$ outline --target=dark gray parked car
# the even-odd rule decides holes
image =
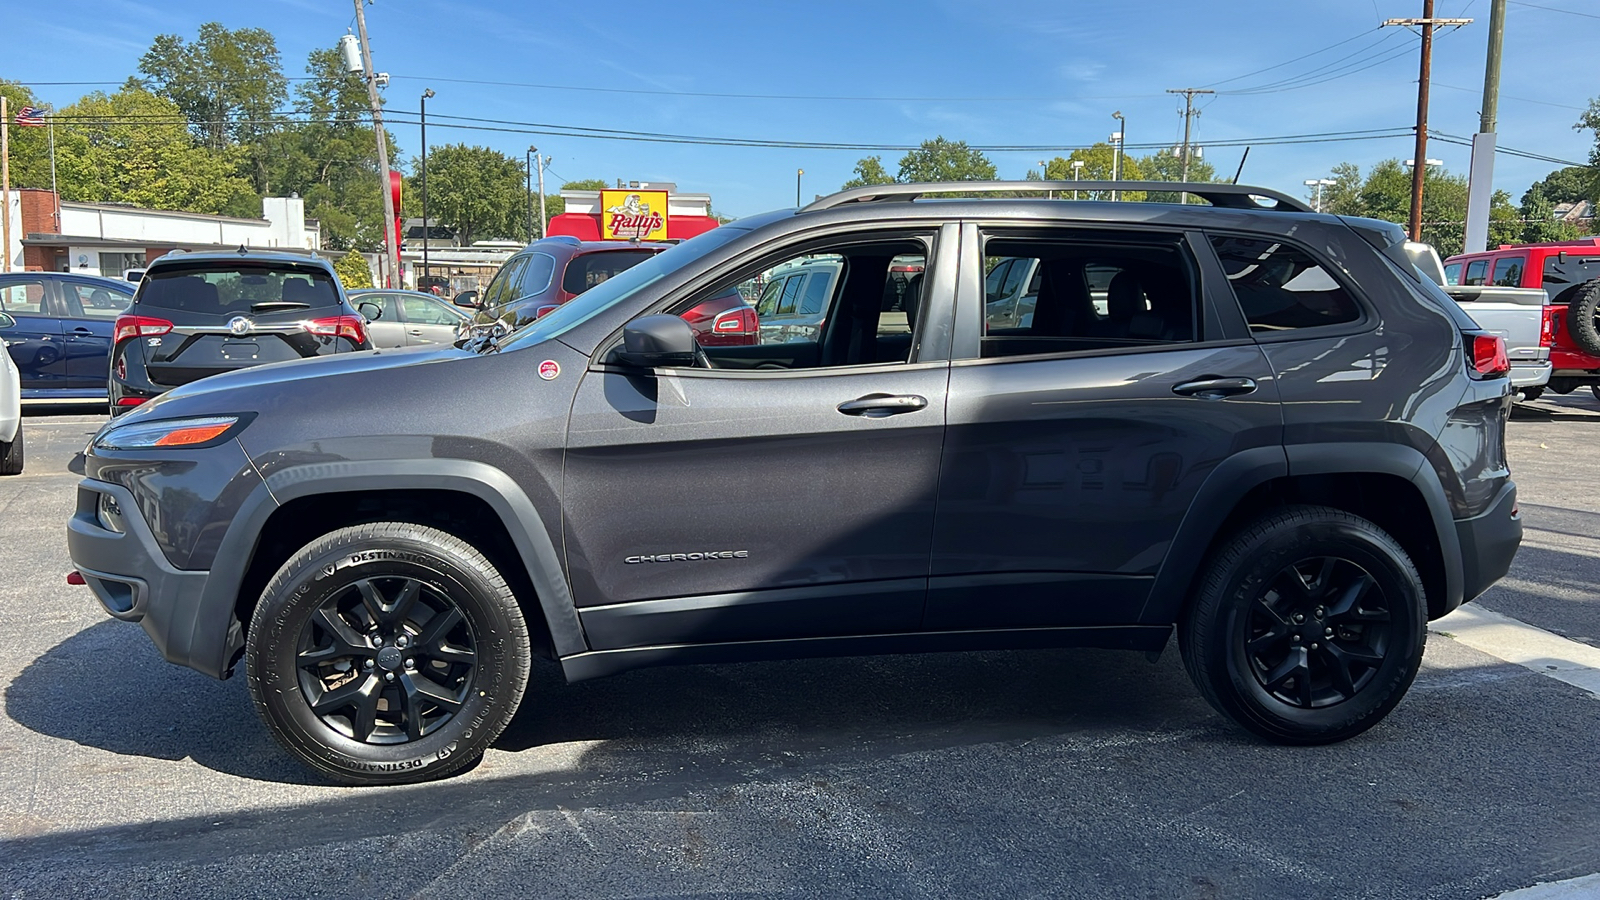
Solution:
[[[1505,351],[1409,264],[1397,225],[1311,213],[1297,201],[1258,187],[1179,185],[1212,207],[1002,198],[917,201],[921,191],[1130,190],[1136,186],[1034,182],[866,187],[732,224],[649,258],[504,338],[479,333],[468,346],[351,353],[251,368],[180,387],[104,427],[92,442],[68,535],[73,561],[112,616],[141,623],[167,659],[224,678],[242,661],[258,711],[287,749],[325,776],[355,784],[411,781],[454,773],[482,754],[520,705],[534,656],[555,659],[571,681],[659,664],[799,656],[993,648],[1091,646],[1160,652],[1176,634],[1189,673],[1214,707],[1270,741],[1317,744],[1358,735],[1398,704],[1421,662],[1426,622],[1477,596],[1507,572],[1522,533],[1502,440],[1510,399]],[[840,257],[816,340],[704,348],[676,313],[797,258]],[[1000,260],[1024,260],[1041,272],[1032,317],[1009,327],[986,325],[984,273]],[[886,324],[883,301],[895,258],[923,261],[918,299]]]

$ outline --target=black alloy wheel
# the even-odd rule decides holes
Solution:
[[[329,727],[350,738],[372,744],[392,744],[419,739],[443,726],[461,709],[473,685],[476,668],[476,640],[459,606],[438,588],[410,577],[364,578],[329,596],[302,627],[298,653],[299,687],[312,710]]]
[[[1262,689],[1284,703],[1304,709],[1324,707],[1352,699],[1371,682],[1381,668],[1389,646],[1390,618],[1381,589],[1364,568],[1347,559],[1329,556],[1302,560],[1285,567],[1265,585],[1248,615],[1240,618],[1246,629],[1244,648],[1251,671]]]
[[[330,778],[349,784],[394,784],[434,779],[457,772],[479,759],[512,718],[525,691],[531,658],[529,635],[517,600],[494,565],[470,543],[438,529],[406,522],[381,522],[342,528],[314,540],[287,560],[267,585],[253,613],[246,637],[246,676],[258,712],[276,739],[304,764]]]
[[[1178,630],[1184,664],[1200,692],[1213,707],[1253,733],[1282,744],[1320,744],[1346,739],[1372,727],[1399,703],[1420,667],[1426,634],[1426,601],[1420,575],[1399,542],[1371,522],[1343,510],[1316,506],[1290,506],[1264,516],[1217,543],[1197,595],[1186,608]]]

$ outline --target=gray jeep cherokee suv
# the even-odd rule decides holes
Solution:
[[[1174,634],[1198,690],[1219,710],[1270,741],[1306,744],[1343,740],[1375,724],[1397,704],[1419,668],[1427,622],[1474,598],[1507,572],[1522,532],[1502,442],[1510,399],[1504,349],[1409,264],[1397,225],[1318,214],[1270,189],[1179,185],[1211,206],[992,198],[922,199],[923,193],[1132,189],[1130,185],[1034,182],[870,186],[724,226],[645,261],[509,335],[482,334],[460,346],[370,351],[263,366],[187,384],[107,425],[92,440],[68,536],[73,561],[113,617],[140,622],[168,660],[223,678],[242,660],[257,710],[287,749],[324,776],[351,783],[404,782],[449,775],[479,757],[517,711],[535,654],[555,660],[570,681],[666,663],[941,650],[1084,646],[1161,651]],[[676,311],[823,254],[843,262],[815,340],[702,348]],[[1011,259],[1040,272],[1033,315],[1024,322],[985,318],[985,274]],[[891,264],[923,266],[919,284],[898,286],[892,326],[882,325]]]

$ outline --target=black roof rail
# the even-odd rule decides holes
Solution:
[[[989,193],[1091,191],[1138,191],[1185,192],[1200,197],[1215,207],[1300,212],[1313,212],[1305,202],[1273,189],[1233,184],[1148,181],[1080,181],[1062,180],[1046,181],[1028,180],[1024,181],[987,181],[920,183],[901,183],[856,187],[825,196],[801,208],[801,212],[826,210],[855,203],[889,201],[911,201],[928,194],[945,193]]]

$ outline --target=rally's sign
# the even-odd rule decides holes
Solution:
[[[664,191],[629,189],[601,190],[601,239],[606,240],[665,240],[667,236],[668,206],[668,193]]]

